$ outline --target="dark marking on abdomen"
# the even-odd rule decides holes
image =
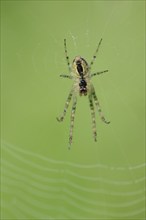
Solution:
[[[77,68],[77,70],[80,76],[83,77],[83,68],[80,61],[78,61],[76,62]]]

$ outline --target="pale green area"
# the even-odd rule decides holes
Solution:
[[[145,91],[145,57],[144,53],[145,43],[145,1],[1,1],[1,39],[2,51],[1,55],[2,89],[2,154],[1,215],[1,219],[39,219],[86,219],[123,219],[145,219],[144,176],[145,163],[144,140],[145,136],[144,125],[145,118],[144,111]],[[79,97],[78,100],[72,149],[68,151],[68,141],[71,107],[63,123],[58,123],[56,118],[63,110],[66,99],[72,84],[71,80],[59,78],[59,75],[68,73],[64,54],[63,39],[67,39],[68,53],[71,61],[76,55],[81,55],[90,62],[101,36],[103,41],[92,72],[109,69],[108,73],[96,77],[92,80],[103,111],[107,120],[111,121],[111,125],[106,125],[100,120],[97,112],[97,126],[98,140],[95,144],[92,137],[91,115],[87,97]]]

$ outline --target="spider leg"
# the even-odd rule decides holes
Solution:
[[[91,77],[102,74],[103,73],[108,72],[108,70],[103,70],[105,71],[102,71],[94,73],[91,74]]]
[[[73,103],[72,107],[71,116],[70,128],[69,141],[70,146],[72,143],[73,135],[74,121],[76,108],[77,100],[76,95],[73,99]]]
[[[89,67],[90,67],[90,69],[93,64],[96,58],[96,56],[97,54],[102,41],[102,37],[98,44],[97,48],[93,56]]]
[[[63,74],[61,74],[60,77],[72,79],[72,76]]]
[[[69,71],[70,73],[71,71],[71,70],[69,58],[67,51],[66,40],[65,38],[64,40],[64,45],[65,55],[68,67]]]
[[[107,121],[106,120],[104,116],[100,107],[100,105],[95,92],[94,87],[93,88],[92,94],[94,99],[95,104],[97,107],[97,109],[99,113],[101,119],[104,123],[108,124],[111,122]]]
[[[93,102],[92,95],[89,95],[89,101],[91,113],[92,121],[92,129],[93,133],[94,141],[96,141],[97,134],[96,129],[96,125],[95,114]]]
[[[66,101],[63,113],[62,114],[59,118],[58,116],[57,119],[59,122],[63,121],[63,120],[65,116],[70,102],[73,94],[73,90],[71,90]]]

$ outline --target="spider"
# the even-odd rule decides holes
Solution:
[[[93,76],[100,75],[100,74],[108,72],[108,70],[101,71],[99,72],[91,73],[91,67],[93,64],[95,60],[100,46],[102,41],[102,37],[99,42],[96,50],[89,65],[85,59],[80,56],[76,56],[73,61],[71,66],[70,63],[69,58],[67,50],[66,39],[64,39],[64,45],[65,55],[69,71],[68,75],[61,74],[60,77],[68,78],[74,80],[73,85],[67,98],[63,112],[61,116],[56,118],[59,122],[63,121],[70,103],[71,99],[73,99],[72,109],[71,112],[69,140],[69,144],[72,145],[73,135],[74,121],[76,108],[77,100],[77,96],[87,96],[88,94],[89,103],[91,112],[92,122],[92,128],[94,141],[97,141],[96,123],[95,116],[94,104],[92,103],[94,102],[97,109],[99,113],[101,119],[104,123],[109,124],[110,122],[106,120],[101,110],[99,102],[97,98],[93,84],[91,83],[91,79]]]

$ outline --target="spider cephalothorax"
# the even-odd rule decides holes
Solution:
[[[83,58],[80,56],[76,56],[72,63],[71,67],[70,65],[69,58],[67,54],[66,39],[64,39],[64,43],[65,53],[67,63],[69,70],[70,75],[61,75],[59,76],[63,77],[75,80],[74,81],[72,88],[68,96],[67,101],[66,101],[64,110],[61,116],[56,118],[59,121],[63,121],[64,118],[66,114],[67,109],[72,98],[73,98],[73,102],[71,114],[70,134],[69,135],[69,143],[71,146],[72,142],[73,134],[74,120],[76,107],[77,101],[77,95],[84,96],[88,95],[89,102],[91,111],[92,121],[93,136],[95,141],[97,136],[96,129],[95,113],[94,109],[93,100],[96,106],[100,116],[101,120],[107,124],[111,123],[110,122],[105,120],[105,118],[101,110],[98,99],[97,98],[93,84],[91,82],[91,78],[96,75],[99,75],[105,72],[109,72],[106,70],[94,73],[90,73],[91,67],[93,64],[100,45],[102,40],[103,39],[101,39],[95,52],[92,58],[90,65],[88,65],[87,61]]]
[[[81,95],[87,95],[87,86],[86,79],[82,78],[81,77],[79,84],[79,90],[80,88],[79,93]]]

